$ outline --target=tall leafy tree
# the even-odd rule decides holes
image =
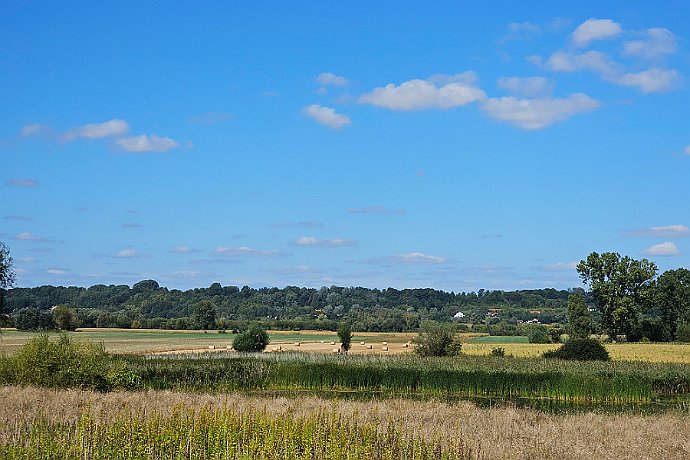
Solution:
[[[193,329],[216,329],[216,314],[214,304],[207,300],[203,300],[193,305],[192,319]]]
[[[577,265],[577,271],[584,283],[589,285],[601,314],[602,326],[612,340],[616,340],[622,335],[630,335],[638,325],[643,303],[655,276],[657,271],[656,265],[647,259],[637,260],[611,252],[602,253],[592,252],[588,257]]]
[[[353,334],[351,330],[351,327],[349,323],[341,323],[338,329],[337,333],[341,342],[343,351],[349,351],[351,345],[351,341]]]
[[[9,253],[9,248],[4,243],[0,241],[0,324],[3,320],[5,292],[5,289],[12,287],[15,281],[15,274],[13,268],[13,260]]]
[[[690,323],[690,270],[684,268],[680,268],[675,270],[669,270],[660,275],[656,282],[654,292],[654,302],[661,312],[665,332],[671,340],[676,340],[678,336],[678,327],[685,323]]]
[[[585,299],[581,294],[571,294],[568,298],[567,312],[568,322],[568,326],[567,328],[570,338],[579,339],[589,338],[591,330],[591,315],[587,307]]]

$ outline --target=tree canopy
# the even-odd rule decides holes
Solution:
[[[617,340],[620,335],[628,336],[634,332],[638,325],[643,303],[657,271],[656,265],[647,259],[637,260],[611,252],[602,253],[592,252],[588,257],[577,265],[577,271],[584,283],[589,285],[601,314],[601,320],[602,326],[612,340]]]

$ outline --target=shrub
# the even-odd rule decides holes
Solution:
[[[547,328],[544,326],[538,325],[540,326],[534,326],[529,329],[528,336],[529,343],[537,343],[542,344],[547,343],[551,343],[551,336]]]
[[[264,350],[270,341],[268,334],[265,330],[258,326],[252,326],[246,331],[238,335],[233,342],[233,347],[236,351],[243,352],[260,352]]]
[[[543,354],[543,358],[555,358],[567,360],[573,360],[588,361],[595,360],[608,361],[610,358],[608,352],[601,343],[594,339],[572,339],[567,342],[556,350],[548,351]]]
[[[496,347],[491,350],[491,356],[502,357],[506,356],[505,355],[505,348],[501,347]]]
[[[456,356],[460,354],[461,348],[461,343],[455,340],[453,331],[450,325],[429,321],[424,321],[421,326],[419,335],[413,340],[416,346],[415,353],[421,356]]]
[[[109,390],[111,386],[106,377],[109,371],[110,361],[102,346],[88,342],[74,343],[67,335],[63,335],[56,341],[50,341],[48,335],[42,335],[25,344],[13,359],[15,371],[15,382],[21,384],[28,384],[51,387],[75,387],[88,388],[103,391]]]

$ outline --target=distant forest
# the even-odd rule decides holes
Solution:
[[[510,291],[502,290],[454,293],[431,289],[371,289],[360,287],[323,287],[319,289],[296,287],[254,289],[249,287],[225,286],[215,283],[208,287],[184,291],[162,287],[154,280],[145,280],[132,285],[95,285],[88,288],[43,286],[32,288],[14,288],[6,291],[5,306],[9,322],[20,329],[49,329],[54,327],[54,312],[61,312],[61,320],[69,326],[174,329],[216,329],[243,330],[249,322],[259,322],[266,328],[292,330],[305,329],[336,330],[339,322],[348,321],[354,331],[416,331],[423,320],[465,323],[488,326],[500,323],[505,327],[528,321],[544,323],[565,323],[568,297],[572,292],[585,293],[580,287],[570,290],[543,289]]]

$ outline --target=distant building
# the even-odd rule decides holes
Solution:
[[[455,319],[461,319],[465,317],[465,314],[462,312],[458,312],[452,317]]]

